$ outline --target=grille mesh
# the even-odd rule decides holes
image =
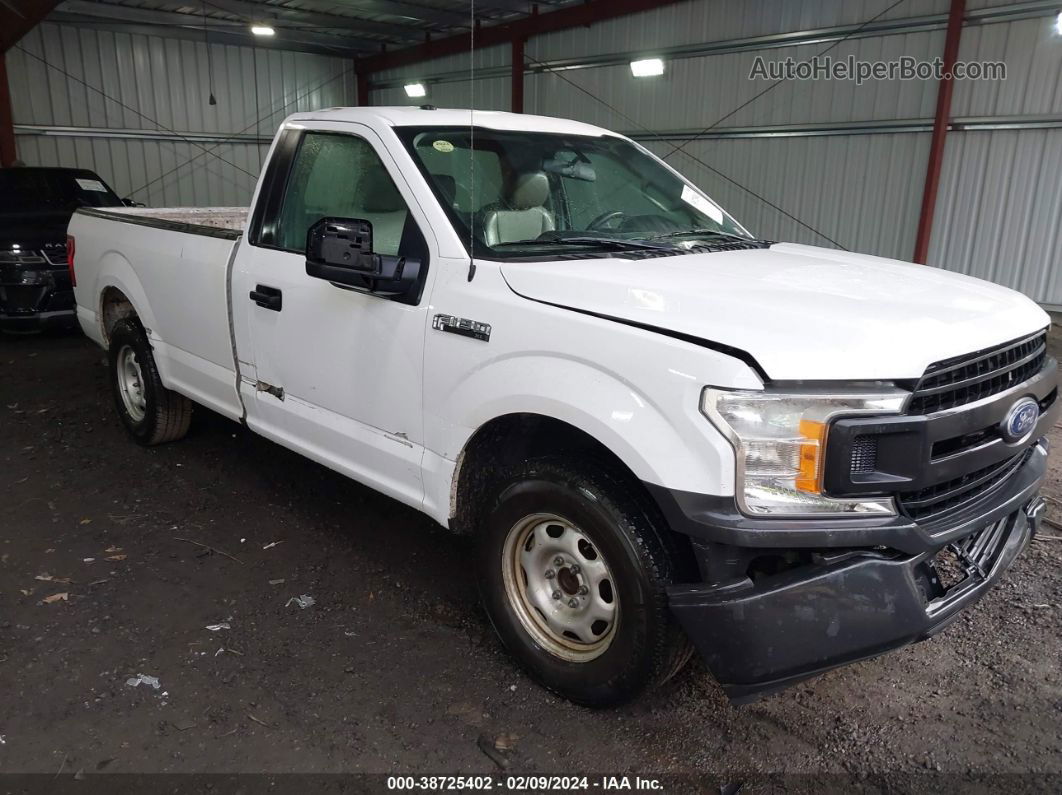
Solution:
[[[919,415],[955,408],[999,393],[1034,376],[1046,363],[1046,331],[1034,336],[1005,344],[990,350],[930,365],[916,387],[907,413]]]
[[[851,449],[850,470],[852,474],[872,472],[876,470],[877,456],[877,440],[874,436],[863,435],[854,438]]]

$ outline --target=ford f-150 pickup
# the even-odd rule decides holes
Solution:
[[[1035,532],[1045,504],[1038,495],[1049,455],[1045,434],[1058,416],[1056,365],[1045,350],[1049,317],[1028,298],[1000,286],[932,268],[837,250],[759,240],[692,183],[637,143],[603,129],[557,118],[425,108],[339,108],[291,116],[275,137],[250,208],[78,210],[70,222],[68,250],[80,324],[107,351],[118,413],[134,440],[147,445],[177,440],[186,432],[196,403],[477,538],[475,573],[488,617],[508,650],[540,683],[581,704],[619,703],[676,674],[695,647],[732,699],[745,701],[827,670],[932,636],[998,582]]]

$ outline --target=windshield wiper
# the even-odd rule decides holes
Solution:
[[[537,246],[574,245],[595,246],[617,250],[662,250],[673,251],[676,247],[670,244],[654,243],[647,239],[628,239],[596,236],[590,235],[575,235],[571,236],[560,236],[529,240],[504,242],[495,244],[494,248],[509,246]]]
[[[686,236],[701,237],[713,237],[724,238],[738,242],[756,242],[755,239],[721,231],[708,229],[692,229],[690,230],[682,230],[658,234],[650,236],[651,240],[667,239]]]

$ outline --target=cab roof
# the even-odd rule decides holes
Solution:
[[[468,127],[472,121],[476,127],[491,129],[554,133],[590,136],[616,135],[609,130],[575,121],[553,117],[484,110],[454,109],[426,109],[421,107],[401,106],[386,107],[368,106],[333,108],[294,114],[288,117],[285,123],[315,121],[372,123],[396,127]]]

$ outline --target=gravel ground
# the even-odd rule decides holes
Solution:
[[[187,440],[147,450],[128,441],[113,412],[102,352],[77,335],[0,339],[0,481],[5,491],[0,544],[0,772],[255,772],[498,773],[480,738],[507,746],[510,773],[703,773],[728,779],[775,773],[911,776],[914,783],[957,772],[1062,774],[1062,674],[1060,663],[1062,529],[1032,543],[1003,583],[948,630],[928,642],[845,668],[748,706],[732,708],[699,662],[662,690],[622,710],[592,712],[556,699],[527,680],[502,653],[476,603],[468,546],[419,514],[202,410]],[[1055,462],[1045,492],[1062,498],[1061,472]],[[140,673],[159,678],[159,689],[126,684]],[[317,602],[304,610],[289,600],[305,593]],[[1050,515],[1062,522],[1062,504],[1052,503]]]

